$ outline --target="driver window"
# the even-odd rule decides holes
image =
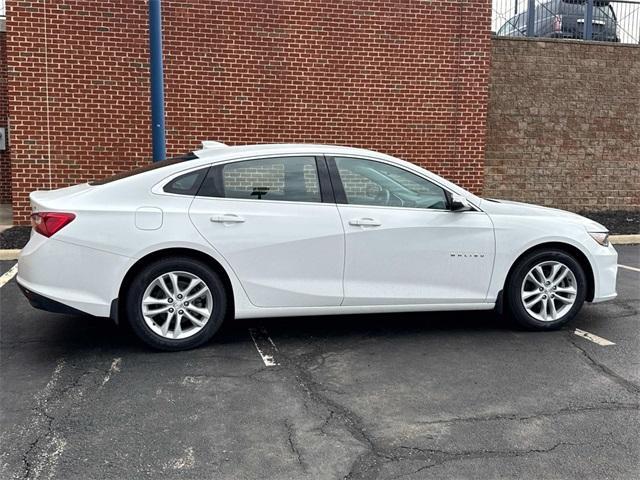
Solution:
[[[336,157],[335,161],[346,196],[348,204],[412,208],[447,209],[447,202],[445,191],[440,187],[423,178],[398,167],[376,161],[352,158]]]

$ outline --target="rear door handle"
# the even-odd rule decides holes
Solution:
[[[244,218],[238,215],[234,214],[218,214],[211,216],[210,221],[218,223],[241,223],[246,222]]]
[[[349,224],[355,226],[369,226],[373,227],[382,226],[381,222],[373,218],[368,217],[364,217],[366,218],[353,219],[349,221]]]

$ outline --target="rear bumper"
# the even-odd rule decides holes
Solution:
[[[69,306],[46,297],[30,290],[21,284],[19,280],[17,281],[18,286],[31,305],[33,307],[42,310],[54,313],[59,313],[73,315],[84,315],[85,313]]]
[[[33,234],[29,242],[24,248],[19,256],[17,281],[34,307],[50,311],[65,313],[84,313],[98,317],[107,317],[111,316],[112,300],[118,297],[119,287],[129,266],[133,262],[130,258],[83,246],[59,241],[54,238],[47,238],[38,234]]]
[[[549,38],[570,39],[574,39],[583,40],[585,34],[581,31],[567,31],[563,32],[554,32],[545,36]],[[595,32],[596,33],[592,33],[592,41],[611,42],[619,44],[620,40],[617,36],[613,35],[604,34]]]

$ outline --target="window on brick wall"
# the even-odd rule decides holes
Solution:
[[[298,201],[303,202],[321,202],[321,196],[315,158],[311,157],[283,157],[241,161],[230,163],[212,168],[199,193],[203,196],[261,200]]]

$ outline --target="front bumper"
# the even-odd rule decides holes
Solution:
[[[599,303],[617,298],[616,286],[618,266],[618,255],[612,244],[607,247],[599,247],[593,252],[592,260],[592,264],[594,271],[594,297],[591,303]]]

